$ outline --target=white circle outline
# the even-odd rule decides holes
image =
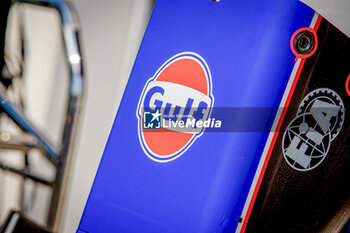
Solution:
[[[213,105],[214,105],[214,97],[212,93],[212,82],[211,73],[208,65],[204,59],[198,54],[193,52],[182,52],[173,56],[163,63],[161,67],[157,71],[154,76],[148,79],[144,87],[140,96],[136,111],[136,115],[138,119],[138,135],[141,146],[146,155],[152,160],[156,162],[164,163],[172,161],[176,159],[185,153],[189,149],[196,139],[200,137],[204,131],[204,127],[199,133],[195,133],[187,143],[179,150],[169,155],[165,156],[161,156],[155,153],[149,148],[147,144],[144,140],[143,135],[141,131],[142,125],[140,113],[140,109],[141,103],[144,98],[145,92],[149,83],[155,80],[163,70],[164,70],[171,64],[178,60],[186,58],[191,59],[197,62],[202,68],[206,75],[206,79],[208,91],[208,95],[211,100],[210,108],[209,112],[208,117],[210,117]]]

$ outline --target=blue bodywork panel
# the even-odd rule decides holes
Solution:
[[[177,54],[188,51],[198,54],[206,61],[211,73],[212,93],[215,98],[214,108],[267,107],[278,108],[295,62],[289,44],[292,34],[299,28],[309,26],[314,13],[310,8],[295,0],[255,0],[245,1],[223,0],[217,2],[209,0],[157,0],[116,117],[88,200],[79,227],[80,231],[92,233],[117,232],[183,233],[190,232],[235,232],[243,207],[269,132],[205,132],[179,157],[171,161],[163,163],[156,162],[148,157],[140,144],[136,112],[140,97],[147,82],[167,60]],[[266,127],[270,128],[277,110],[276,108],[266,122]]]

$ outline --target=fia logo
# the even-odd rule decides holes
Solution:
[[[291,167],[299,171],[308,171],[320,165],[327,155],[332,141],[336,138],[340,131],[344,122],[345,112],[344,104],[337,93],[330,89],[324,88],[320,88],[308,94],[303,100],[299,107],[297,116],[292,121],[287,128],[284,134],[283,139],[282,146],[284,158]]]
[[[191,52],[183,52],[176,55],[165,61],[150,79],[146,83],[140,96],[136,114],[138,121],[138,134],[140,143],[146,155],[151,159],[157,162],[168,162],[177,158],[186,152],[194,142],[198,138],[203,134],[204,128],[190,132],[184,132],[175,128],[170,129],[161,126],[170,125],[179,121],[190,122],[187,120],[206,121],[210,116],[214,102],[214,98],[212,94],[212,84],[210,70],[205,60],[198,54]],[[162,124],[154,122],[159,118]],[[157,130],[150,130],[156,127],[161,127]]]

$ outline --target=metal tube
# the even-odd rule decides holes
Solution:
[[[33,174],[28,171],[15,168],[8,166],[2,163],[0,163],[0,169],[17,174],[23,177],[28,178],[34,181],[48,186],[52,186],[53,184],[53,182],[40,177]]]
[[[62,23],[62,31],[65,48],[66,56],[70,71],[70,78],[68,103],[66,111],[65,121],[61,145],[57,152],[56,176],[55,180],[52,184],[52,194],[47,223],[48,227],[55,231],[57,229],[59,222],[59,216],[62,210],[62,205],[61,203],[63,199],[62,191],[64,190],[67,173],[67,160],[69,160],[72,149],[72,140],[75,134],[79,112],[81,106],[84,88],[83,87],[83,72],[82,57],[80,49],[78,34],[79,28],[79,24],[77,16],[73,8],[63,0],[15,0],[14,2],[31,4],[55,8],[58,10]]]
[[[11,103],[1,91],[0,93],[0,105],[1,107],[6,113],[20,128],[26,132],[31,134],[38,140],[39,144],[43,147],[46,152],[45,155],[49,155],[46,157],[54,164],[58,163],[57,162],[58,150],[54,145],[53,143],[49,141],[50,140],[32,124],[15,106],[11,104]]]

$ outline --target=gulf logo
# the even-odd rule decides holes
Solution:
[[[146,155],[151,159],[157,162],[168,162],[177,158],[186,152],[191,146],[197,138],[203,134],[204,128],[188,132],[176,129],[163,128],[149,130],[144,128],[143,121],[144,112],[155,112],[160,113],[162,122],[171,121],[181,121],[186,122],[187,119],[192,119],[204,121],[210,117],[211,112],[214,102],[214,98],[212,94],[212,83],[210,71],[208,66],[204,59],[198,54],[191,52],[184,52],[175,55],[166,61],[156,72],[154,76],[147,81],[140,97],[136,113],[138,120],[138,134],[140,143]]]

